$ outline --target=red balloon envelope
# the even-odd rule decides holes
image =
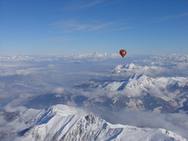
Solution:
[[[123,57],[125,57],[127,55],[127,51],[124,49],[120,49],[119,54]]]

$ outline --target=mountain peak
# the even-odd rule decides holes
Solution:
[[[107,122],[99,117],[91,113],[83,112],[83,110],[81,115],[80,113],[80,109],[63,105],[56,105],[43,112],[38,115],[43,118],[38,118],[36,122],[29,128],[24,130],[26,132],[18,138],[18,140],[31,141],[50,141],[71,140],[76,141],[83,140],[81,141],[96,140],[123,140],[126,138],[127,141],[136,140],[142,141],[149,140],[163,140],[186,141],[184,138],[170,131],[163,129],[158,129],[140,128],[132,126],[111,124]],[[40,122],[43,120],[44,122]]]

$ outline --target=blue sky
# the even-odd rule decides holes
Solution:
[[[120,48],[124,48],[128,50],[129,54],[151,54],[188,53],[188,0],[0,0],[0,54],[50,54],[57,55],[74,53],[103,52],[117,52]]]

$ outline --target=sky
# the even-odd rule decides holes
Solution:
[[[182,54],[188,54],[188,0],[0,0],[0,54],[6,55],[13,54],[20,55],[24,54],[39,55],[64,55],[75,53],[106,52],[117,52],[121,48],[125,48],[129,54],[169,54],[173,53]]]

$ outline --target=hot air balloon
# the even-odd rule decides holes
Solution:
[[[127,55],[127,51],[124,49],[120,49],[119,51],[119,55],[120,54],[122,58],[126,56]]]

